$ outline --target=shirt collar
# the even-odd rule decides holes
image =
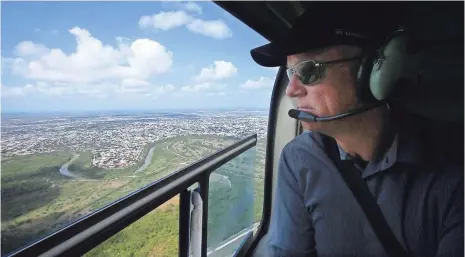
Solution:
[[[374,163],[376,163],[380,165],[381,170],[387,169],[393,165],[396,161],[397,157],[398,143],[398,136],[395,136],[393,142],[388,150],[380,160]],[[352,160],[351,156],[341,148],[338,143],[338,147],[341,160]],[[374,162],[369,162],[369,163],[367,167],[369,166]]]
[[[389,169],[396,163],[408,163],[416,165],[422,165],[424,162],[424,155],[423,149],[419,140],[417,136],[406,133],[397,133],[394,138],[391,145],[382,158],[377,161],[370,161],[366,167],[363,171],[362,176],[364,178],[385,170]],[[350,155],[346,152],[338,145],[339,152],[341,160],[351,160]]]
[[[337,144],[339,151],[340,159],[343,160],[351,160],[351,159],[347,152],[346,152],[341,148],[339,144]]]

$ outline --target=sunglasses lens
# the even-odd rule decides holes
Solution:
[[[303,63],[299,68],[298,72],[300,75],[300,79],[302,83],[307,85],[315,83],[319,78],[319,71],[314,62],[306,62],[308,63]]]

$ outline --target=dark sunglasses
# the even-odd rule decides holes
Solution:
[[[350,61],[360,59],[363,57],[361,56],[354,57],[336,60],[324,62],[318,62],[314,60],[303,61],[303,62],[297,64],[292,68],[287,69],[286,72],[290,81],[294,74],[297,74],[300,81],[305,85],[309,85],[317,83],[320,80],[323,73],[323,68],[328,65],[333,64]]]

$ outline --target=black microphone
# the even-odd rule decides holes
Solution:
[[[327,116],[319,117],[313,114],[307,112],[294,109],[289,110],[288,115],[292,118],[297,119],[303,121],[309,122],[330,121],[340,119],[357,114],[373,109],[384,104],[385,102],[383,101],[378,103],[361,107],[347,112],[331,116]]]

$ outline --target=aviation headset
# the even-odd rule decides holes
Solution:
[[[365,49],[363,56],[356,78],[356,92],[358,100],[365,104],[374,104],[385,101],[390,97],[396,88],[403,79],[407,79],[413,73],[409,74],[409,55],[408,53],[409,39],[407,32],[403,29],[399,29],[390,34],[389,36],[372,44]]]

